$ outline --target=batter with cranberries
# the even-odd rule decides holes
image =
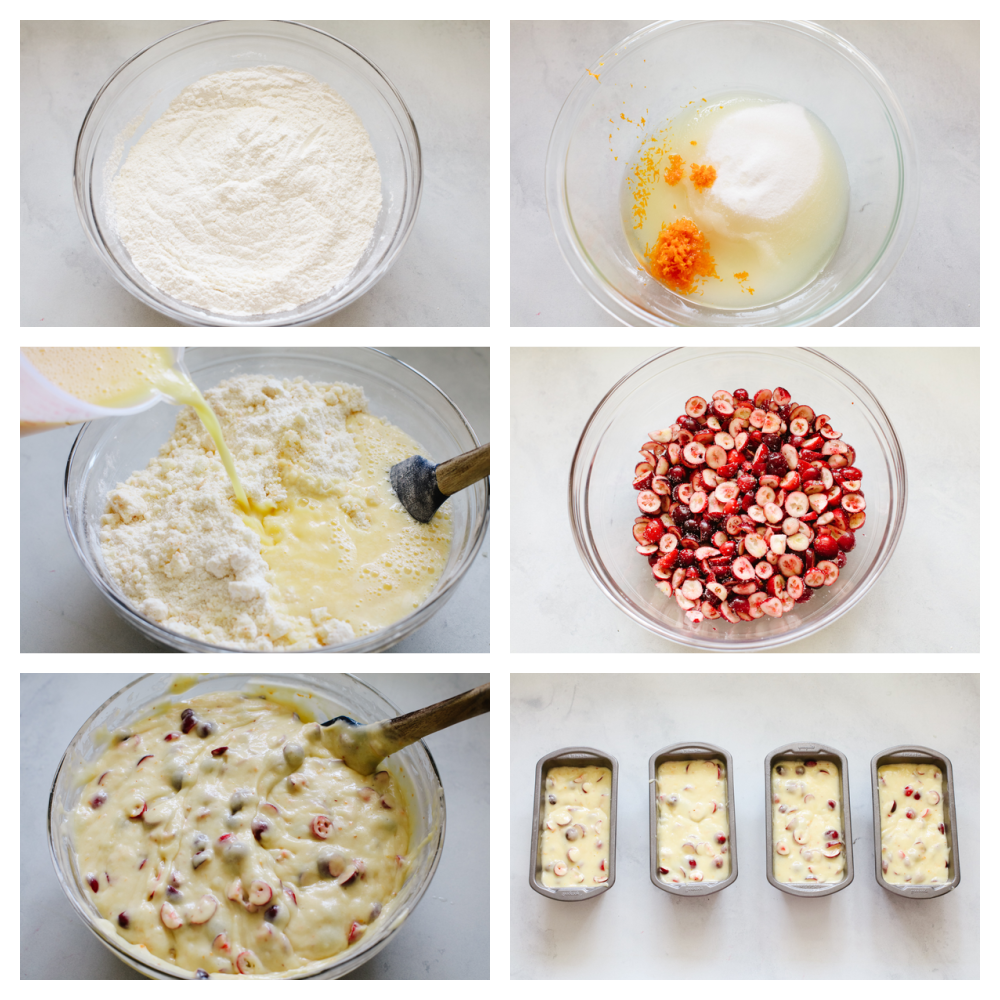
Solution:
[[[936,765],[920,761],[881,765],[878,770],[879,794],[881,817],[881,865],[884,881],[894,884],[937,884],[949,881],[949,848],[946,834],[944,795],[941,771]]]
[[[772,802],[773,869],[775,879],[787,883],[834,883],[842,881],[845,876],[841,791],[839,770],[836,764],[828,760],[786,760],[774,763],[771,776]]]
[[[610,768],[596,765],[552,767],[547,773],[541,844],[542,862],[542,884],[549,887],[589,889],[607,882],[609,875],[609,852],[608,841],[610,829],[609,808],[612,779]]]
[[[709,760],[667,760],[658,765],[656,780],[657,802],[657,841],[658,875],[662,881],[674,883],[723,881],[730,876],[729,833],[726,780],[723,761],[714,758]]]
[[[324,744],[325,731],[315,722],[304,722],[293,707],[263,695],[222,692],[161,705],[110,739],[107,749],[86,775],[71,827],[77,871],[100,914],[126,942],[201,979],[245,975],[286,975],[330,958],[360,941],[401,886],[407,869],[410,827],[402,796],[388,770],[367,777],[350,769]]]

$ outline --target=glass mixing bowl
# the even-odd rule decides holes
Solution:
[[[740,349],[677,348],[652,357],[619,380],[596,408],[583,431],[571,466],[569,495],[571,523],[576,545],[588,570],[606,596],[641,625],[663,638],[701,649],[733,651],[765,649],[797,640],[819,631],[853,608],[870,590],[889,561],[899,539],[906,511],[907,483],[902,450],[891,423],[873,394],[859,379],[827,357],[811,349],[761,347]],[[812,599],[780,617],[732,624],[721,618],[692,625],[674,600],[656,590],[647,560],[637,554],[631,528],[639,512],[632,483],[638,452],[649,431],[672,424],[692,394],[710,398],[714,390],[745,388],[750,392],[781,386],[796,400],[830,416],[831,424],[856,451],[856,466],[862,471],[867,517],[835,585],[816,590]]]
[[[107,949],[132,968],[150,979],[193,979],[195,974],[157,959],[131,945],[117,934],[114,926],[100,916],[77,868],[69,831],[69,818],[80,799],[79,773],[103,754],[108,734],[125,727],[150,707],[217,691],[289,689],[310,699],[309,707],[319,721],[344,713],[363,723],[400,715],[398,708],[358,678],[348,675],[264,675],[229,673],[182,678],[165,674],[150,674],[134,680],[97,709],[70,742],[56,772],[49,798],[48,825],[49,850],[59,882],[78,915]],[[331,958],[289,974],[260,978],[329,979],[342,977],[373,957],[394,937],[427,890],[443,852],[445,829],[445,797],[435,762],[422,741],[392,755],[384,764],[408,794],[412,845],[420,845],[400,892],[387,904],[377,924],[356,945]]]
[[[399,254],[415,222],[421,194],[421,153],[416,128],[401,96],[379,68],[346,43],[322,31],[291,21],[217,21],[200,24],[172,33],[130,58],[104,83],[87,112],[77,141],[73,183],[77,210],[89,240],[119,283],[148,306],[184,324],[214,326],[278,326],[307,324],[328,317],[363,295],[386,273]],[[324,295],[293,310],[254,316],[227,316],[181,302],[152,285],[134,266],[110,218],[106,194],[128,152],[183,89],[212,72],[265,65],[281,65],[308,73],[329,86],[348,102],[367,129],[378,161],[382,184],[382,207],[371,242],[348,279]]]
[[[738,326],[763,325],[839,325],[851,317],[881,289],[905,248],[916,215],[918,191],[915,148],[902,108],[878,70],[845,39],[809,22],[734,21],[655,23],[625,38],[594,63],[578,82],[559,113],[549,144],[546,166],[546,193],[550,217],[559,246],[572,271],[594,300],[620,322],[631,325]],[[797,103],[814,112],[832,132],[845,158],[850,182],[850,205],[846,229],[838,250],[816,279],[798,293],[772,305],[737,310],[714,308],[671,291],[640,269],[623,233],[620,198],[625,165],[647,128],[656,128],[691,99],[727,90],[749,90]]]
[[[344,381],[364,388],[371,412],[400,427],[422,446],[427,457],[440,461],[478,447],[479,440],[458,408],[437,386],[405,364],[381,352],[365,348],[187,348],[183,359],[193,379],[203,391],[226,378],[242,374],[263,374],[281,378],[303,376],[312,381]],[[125,601],[105,566],[100,543],[101,520],[109,490],[146,465],[172,433],[178,415],[175,406],[159,405],[129,417],[100,419],[83,425],[68,458],[64,487],[64,512],[71,541],[88,574],[117,613],[151,640],[183,652],[234,652],[171,632],[141,615]],[[489,495],[487,478],[451,496],[453,538],[447,564],[431,595],[418,609],[389,627],[343,644],[307,652],[377,652],[389,648],[424,624],[445,604],[480,550],[488,523]]]

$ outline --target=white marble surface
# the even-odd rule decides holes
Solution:
[[[921,173],[921,196],[918,216],[909,245],[883,290],[845,326],[979,326],[979,21],[819,21],[857,47],[885,76],[903,107],[915,136]],[[618,324],[580,287],[560,253],[549,223],[544,194],[544,164],[548,139],[561,106],[589,62],[648,21],[511,22],[511,324],[515,326],[612,326]]]
[[[77,917],[57,880],[47,849],[46,822],[49,789],[67,743],[91,714],[108,698],[137,676],[129,674],[21,674],[21,799],[20,803],[21,979],[143,979],[109,953]],[[425,741],[437,765],[446,794],[447,832],[439,867],[425,895],[394,940],[384,950],[345,979],[489,979],[489,892],[487,868],[489,817],[489,716],[481,716],[430,736]],[[486,674],[363,674],[362,678],[404,712],[445,699],[490,680]]]
[[[974,348],[816,348],[858,376],[870,388],[891,419],[902,446],[909,476],[909,503],[901,538],[889,564],[866,597],[848,613],[814,636],[772,650],[778,654],[871,652],[888,653],[977,653],[979,649],[979,410],[979,350]],[[572,457],[584,425],[596,406],[616,381],[655,352],[650,348],[514,348],[511,352],[512,466],[518,469],[511,486],[511,515],[518,528],[511,541],[511,648],[513,652],[678,653],[709,655],[659,638],[636,623],[607,599],[585,570],[572,539],[565,496]],[[955,406],[972,415],[956,436]],[[552,502],[539,504],[538,496],[550,497]]]
[[[720,675],[582,674],[511,675],[511,979],[803,979],[977,979],[979,975],[979,686],[977,674],[747,674]],[[715,894],[694,899],[668,895],[649,882],[647,759],[661,747],[681,741],[712,742],[733,756],[739,876],[734,883]],[[765,879],[764,757],[782,743],[809,740],[823,742],[848,756],[855,873],[853,882],[837,893],[814,899],[795,898],[773,888]],[[543,898],[528,886],[534,767],[543,755],[572,744],[590,746],[615,756],[620,764],[616,884],[610,891],[585,902],[563,903]],[[954,767],[961,882],[952,892],[933,900],[907,900],[883,890],[875,881],[870,762],[875,753],[900,744],[926,745],[950,758]]]
[[[21,438],[21,652],[168,652],[152,643],[117,616],[89,578],[72,547],[63,521],[62,492],[66,460],[79,428],[71,427]],[[428,623],[389,651],[393,653],[488,653],[490,640],[490,537],[488,531],[479,555],[447,603]],[[490,349],[475,347],[380,348],[427,376],[455,401],[483,443],[490,439]]]
[[[400,92],[416,124],[422,148],[424,175],[423,197],[414,229],[390,272],[362,298],[317,326],[489,326],[489,22],[429,21],[304,21],[350,43],[380,67]],[[88,243],[74,207],[72,187],[73,158],[78,132],[91,101],[112,72],[134,53],[193,21],[49,21],[21,21],[21,326],[151,326],[176,324],[138,301],[119,285]]]

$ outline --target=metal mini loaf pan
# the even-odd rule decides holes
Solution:
[[[828,895],[841,890],[852,882],[854,874],[847,757],[833,748],[822,744],[801,742],[787,744],[774,750],[765,757],[765,789],[766,855],[765,870],[767,879],[772,886],[787,894],[812,897]],[[804,761],[823,756],[836,763],[840,774],[843,832],[842,841],[845,853],[845,872],[843,880],[836,883],[781,883],[775,878],[773,868],[774,852],[772,822],[772,795],[771,774],[775,759],[782,758]]]
[[[649,790],[650,878],[655,886],[664,891],[683,896],[700,896],[720,891],[733,883],[738,876],[733,768],[731,755],[720,747],[706,743],[679,743],[660,749],[649,758]],[[726,773],[728,822],[729,828],[728,841],[731,869],[730,877],[718,882],[685,883],[673,884],[664,883],[658,876],[656,774],[661,762],[672,760],[707,760],[718,757],[724,760]]]
[[[953,890],[960,883],[960,869],[952,763],[949,758],[929,748],[918,746],[895,746],[875,755],[871,763],[873,807],[874,854],[876,880],[883,889],[908,898],[919,899],[937,898]],[[949,870],[951,877],[948,882],[932,885],[899,885],[886,882],[881,869],[881,811],[879,797],[878,768],[885,764],[926,762],[936,766],[942,771],[942,787],[945,817],[945,834],[949,849]]]
[[[532,834],[531,839],[531,857],[528,877],[531,888],[547,898],[563,901],[578,901],[593,898],[607,891],[614,885],[616,874],[616,839],[618,772],[618,763],[615,758],[599,750],[586,747],[570,747],[558,750],[541,758],[536,765]],[[543,780],[551,767],[594,765],[610,768],[611,775],[610,827],[608,845],[608,881],[601,885],[588,888],[553,888],[543,885],[541,879],[542,869],[540,845],[545,789]]]

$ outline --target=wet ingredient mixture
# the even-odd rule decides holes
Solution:
[[[941,771],[935,764],[920,762],[881,765],[878,770],[879,797],[881,820],[881,867],[886,883],[912,885],[948,883],[950,858],[945,823],[945,813]]]
[[[609,867],[610,803],[612,778],[610,768],[588,764],[583,767],[554,767],[549,770],[545,779],[545,799],[541,842],[542,862],[542,885],[554,888],[592,888],[608,881]]]
[[[836,764],[827,760],[781,760],[772,766],[772,811],[773,871],[776,880],[787,883],[834,883],[842,881],[845,875],[840,774]]]
[[[657,842],[658,874],[661,880],[672,883],[723,881],[730,876],[729,831],[726,775],[723,761],[716,759],[704,760],[673,760],[661,762],[656,775],[657,809]]]
[[[228,692],[202,695],[147,711],[125,731],[113,734],[104,753],[81,778],[81,799],[71,818],[71,837],[84,892],[116,935],[144,952],[202,978],[290,973],[338,954],[367,935],[403,882],[407,869],[410,829],[404,797],[388,770],[365,776],[352,771],[327,748],[318,722],[304,722],[291,706],[264,696]]]
[[[246,375],[228,379],[205,394],[220,422],[249,499],[249,511],[238,507],[212,442],[192,410],[182,410],[173,435],[147,467],[110,491],[101,531],[102,552],[109,571],[131,605],[149,619],[178,634],[230,648],[257,650],[300,650],[341,644],[399,621],[427,599],[447,562],[451,539],[450,504],[443,505],[428,524],[418,523],[406,512],[390,487],[390,466],[422,449],[400,429],[368,413],[367,401],[360,387]]]
[[[741,309],[770,304],[792,295],[812,282],[836,251],[846,226],[849,192],[846,167],[834,137],[818,118],[799,105],[756,94],[736,92],[693,100],[659,127],[645,134],[626,166],[621,198],[623,225],[628,242],[640,266],[673,291],[710,306]]]

